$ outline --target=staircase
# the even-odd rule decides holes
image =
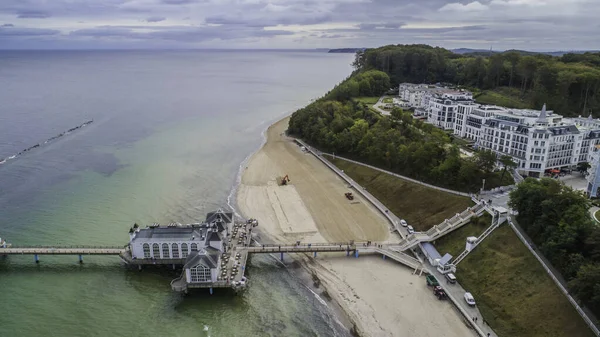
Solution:
[[[502,215],[498,218],[494,217],[492,220],[492,223],[478,238],[471,249],[472,250],[464,250],[459,256],[455,258],[456,259],[450,263],[455,266],[459,263],[478,245],[486,238],[497,228],[508,219]]]
[[[475,216],[479,216],[485,212],[492,212],[482,201],[478,201],[476,205],[468,208],[461,213],[458,213],[451,218],[446,220],[440,224],[433,227],[425,232],[416,232],[407,236],[407,238],[402,240],[397,245],[390,245],[388,248],[393,251],[400,252],[410,249],[422,242],[431,242],[461,227],[466,224]]]

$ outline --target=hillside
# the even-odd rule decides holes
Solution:
[[[404,82],[419,83],[432,83],[445,82],[485,90],[492,90],[504,87],[508,90],[518,92],[516,99],[522,101],[526,106],[539,109],[545,103],[553,110],[565,116],[587,115],[591,112],[600,113],[600,53],[587,52],[582,54],[569,53],[559,57],[541,54],[522,55],[521,51],[511,51],[493,54],[488,56],[478,55],[458,54],[446,49],[424,45],[392,45],[373,49],[368,49],[357,54],[354,66],[359,72],[374,69],[382,71],[389,75],[392,87]]]

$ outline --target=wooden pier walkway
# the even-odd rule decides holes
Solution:
[[[126,247],[112,246],[37,246],[17,247],[13,246],[9,248],[0,248],[0,255],[121,255],[126,251]]]

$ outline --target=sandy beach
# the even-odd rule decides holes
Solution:
[[[312,155],[304,152],[289,138],[284,135],[290,118],[286,118],[270,126],[267,132],[267,143],[251,157],[243,173],[237,196],[237,204],[242,215],[258,219],[260,233],[278,242],[347,242],[351,240],[369,240],[379,243],[397,239],[390,232],[386,219],[366,201],[356,194],[353,201],[346,200],[344,193],[350,191],[341,179]],[[357,331],[361,336],[380,336],[419,337],[432,336],[462,337],[475,335],[448,301],[438,301],[426,286],[423,276],[413,275],[413,270],[375,255],[356,258],[333,253],[320,255],[316,258],[305,256],[297,256],[311,272],[317,275],[321,283],[320,288],[339,304],[350,319],[355,323]],[[285,175],[289,175],[290,183],[285,186],[279,186],[278,181]]]

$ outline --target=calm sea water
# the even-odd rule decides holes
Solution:
[[[127,231],[135,221],[141,224],[200,221],[206,212],[224,206],[235,182],[240,163],[261,145],[263,131],[269,124],[321,95],[349,74],[352,55],[310,52],[218,51],[89,51],[19,52],[0,52],[0,158],[7,157],[91,119],[94,123],[0,166],[0,236],[17,245],[125,245],[128,239]],[[0,336],[326,336],[344,336],[329,309],[318,301],[296,276],[269,257],[254,257],[250,271],[251,287],[241,295],[219,292],[212,296],[202,292],[184,297],[171,291],[169,283],[178,273],[164,270],[133,271],[124,268],[117,257],[85,257],[84,264],[78,265],[76,257],[42,257],[38,266],[30,256],[0,258]]]

